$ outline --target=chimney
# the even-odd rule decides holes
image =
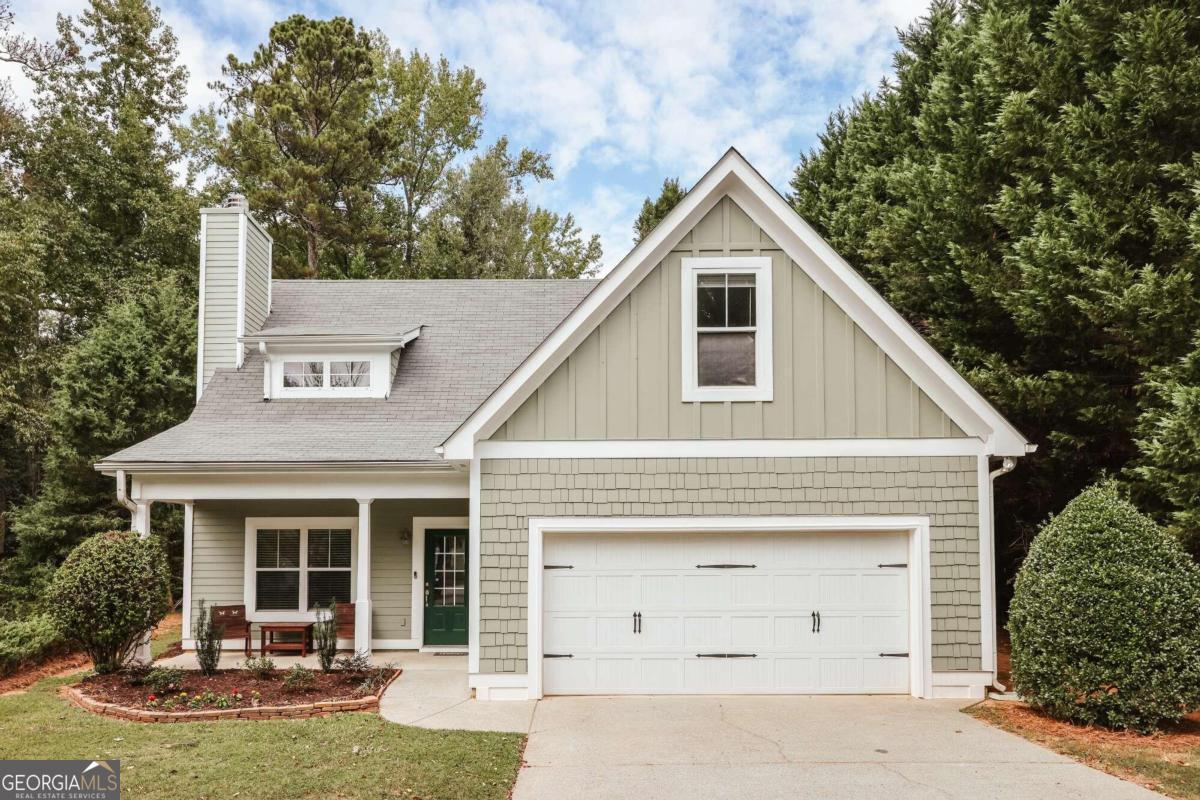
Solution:
[[[219,206],[201,209],[198,350],[197,359],[197,401],[217,368],[242,368],[246,352],[238,337],[261,328],[271,307],[271,237],[249,212],[249,204],[242,194],[229,194]]]

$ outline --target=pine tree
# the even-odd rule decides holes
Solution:
[[[684,197],[688,190],[683,188],[677,178],[669,178],[664,180],[658,197],[652,201],[648,196],[644,201],[634,224],[634,244],[640,243]]]

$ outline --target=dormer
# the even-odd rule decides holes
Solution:
[[[420,335],[420,324],[411,324],[387,330],[356,328],[332,330],[296,325],[271,327],[240,337],[241,342],[259,352],[264,359],[263,399],[301,399],[387,398],[394,380],[402,349]]]

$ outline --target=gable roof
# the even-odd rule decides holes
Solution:
[[[477,280],[356,281],[274,280],[273,305],[262,329],[270,331],[358,334],[370,331],[404,331],[420,325],[420,334],[401,351],[399,366],[388,399],[262,399],[264,358],[252,352],[241,369],[217,369],[188,421],[100,461],[97,469],[174,464],[204,465],[242,463],[386,462],[441,461],[434,449],[472,412],[597,283],[593,280]]]
[[[1025,456],[1030,446],[1024,437],[981,395],[844,260],[794,210],[770,184],[732,147],[702,178],[654,230],[647,235],[447,439],[442,447],[446,459],[470,459],[476,442],[488,438],[660,262],[685,233],[693,228],[725,195],[729,197],[814,280],[817,285],[967,434],[982,439],[989,454],[1001,456]]]

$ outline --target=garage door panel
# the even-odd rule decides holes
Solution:
[[[543,635],[546,652],[570,653],[572,658],[544,660],[543,675],[545,693],[803,693],[908,692],[909,658],[881,658],[880,653],[907,653],[909,636],[908,571],[901,566],[880,568],[880,564],[903,564],[908,556],[906,534],[850,533],[620,534],[575,534],[546,538],[547,561],[573,569],[544,571]],[[755,657],[698,658],[698,654],[751,655]],[[568,557],[590,559],[591,566],[563,560]],[[583,540],[579,546],[564,547],[558,541]],[[820,611],[820,631],[814,631],[814,611]],[[640,629],[635,632],[634,612],[640,612]]]
[[[547,572],[543,582],[544,604],[547,609],[567,610],[594,609],[597,605],[595,586],[597,578],[591,575],[556,570],[551,572]]]
[[[546,614],[544,639],[547,652],[557,652],[565,647],[568,652],[573,649],[592,649],[598,645],[596,632],[598,621],[596,617],[560,614]]]
[[[641,576],[640,581],[641,604],[643,608],[673,607],[677,606],[681,591],[682,577],[678,574],[650,574]]]
[[[773,649],[772,622],[771,617],[766,615],[753,617],[743,616],[733,616],[730,621],[730,645],[734,650],[765,651]]]
[[[733,607],[760,606],[769,606],[773,604],[772,578],[770,574],[756,573],[758,574],[732,574],[728,577],[732,583]]]
[[[690,649],[703,649],[724,648],[729,643],[728,624],[728,618],[721,616],[697,616],[689,615],[683,619],[684,645]]]

